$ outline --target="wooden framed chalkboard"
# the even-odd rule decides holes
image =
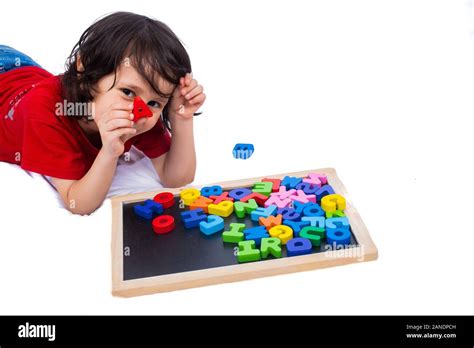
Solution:
[[[112,198],[112,295],[127,297],[177,290],[214,284],[237,281],[261,277],[374,260],[378,258],[378,252],[360,216],[351,201],[335,170],[331,168],[327,168],[276,175],[268,175],[264,177],[282,179],[286,176],[304,177],[309,173],[318,173],[325,174],[329,183],[336,192],[346,198],[346,206],[345,213],[350,222],[351,236],[351,244],[340,250],[329,250],[323,243],[320,248],[315,248],[311,254],[288,257],[283,249],[283,258],[270,258],[262,261],[239,264],[235,255],[236,245],[222,242],[221,232],[208,237],[199,232],[199,228],[185,229],[181,222],[180,213],[186,209],[179,202],[179,193],[183,188],[161,190]],[[164,191],[175,194],[176,205],[165,210],[165,214],[174,215],[176,222],[176,229],[171,233],[160,235],[154,233],[150,221],[135,215],[133,205],[152,198],[158,193]],[[263,177],[258,177],[241,180],[218,183],[211,185],[220,185],[225,190],[250,186],[254,183],[260,181]],[[248,226],[257,224],[246,217],[241,219],[233,214],[225,220],[225,230],[233,222],[243,222]]]

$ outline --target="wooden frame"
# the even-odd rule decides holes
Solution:
[[[338,177],[335,170],[330,168],[264,176],[268,178],[282,178],[287,175],[301,177],[313,172],[327,174],[329,184],[334,188],[335,192],[343,195],[346,199],[346,208],[345,213],[349,219],[353,233],[359,246],[343,250],[328,251],[306,255],[268,260],[261,262],[247,263],[206,269],[124,281],[123,276],[123,242],[122,219],[122,204],[136,202],[151,198],[165,189],[150,192],[120,196],[112,198],[112,292],[113,296],[129,297],[184,289],[222,283],[239,281],[262,277],[329,267],[367,261],[376,260],[378,256],[378,251],[369,234],[367,229],[349,197],[344,186]],[[217,183],[227,190],[244,186],[248,186],[258,181],[264,177],[257,177],[242,180]],[[182,188],[164,190],[178,195]]]

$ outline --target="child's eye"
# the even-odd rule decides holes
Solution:
[[[125,88],[122,88],[121,90],[127,97],[132,98],[135,96],[135,93],[129,89]]]
[[[161,104],[155,101],[151,101],[147,104],[150,106],[154,108],[160,108],[161,106]]]

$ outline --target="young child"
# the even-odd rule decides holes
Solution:
[[[25,55],[7,46],[0,46],[0,161],[19,164],[22,168],[48,176],[60,195],[66,207],[73,213],[89,214],[101,205],[111,185],[119,157],[126,154],[132,145],[149,157],[164,187],[180,187],[193,181],[196,165],[193,131],[193,116],[206,100],[203,88],[192,76],[190,60],[186,51],[176,36],[165,24],[141,15],[119,12],[102,18],[87,29],[71,52],[64,75],[53,76]],[[133,104],[135,96],[140,97],[154,114],[150,117],[143,117],[134,123]]]

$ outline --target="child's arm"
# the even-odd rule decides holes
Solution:
[[[133,108],[133,104],[129,104],[113,105],[100,120],[98,126],[102,141],[102,147],[93,164],[84,177],[79,180],[69,180],[52,178],[53,185],[56,187],[66,207],[72,212],[78,214],[90,214],[100,206],[104,200],[110,187],[112,180],[114,176],[119,156],[123,153],[125,142],[134,135],[136,131],[130,118],[130,114]]]
[[[169,115],[172,132],[173,132],[170,150],[165,154],[157,158],[153,158],[152,162],[162,182],[163,186],[168,187],[178,187],[183,186],[193,181],[196,169],[196,157],[194,144],[193,125],[193,117],[195,112],[201,107],[204,102],[206,97],[203,91],[203,87],[197,83],[190,73],[181,79],[179,84],[170,102]]]
[[[67,209],[73,213],[82,215],[91,213],[101,205],[104,200],[109,189],[114,175],[117,163],[117,159],[106,155],[101,150],[97,156],[92,166],[83,178],[79,180],[71,180],[52,178],[53,185],[56,187]]]
[[[193,119],[187,120],[170,120],[173,133],[170,149],[168,152],[157,158],[151,159],[154,166],[164,187],[178,187],[183,186],[193,181],[196,169],[196,159],[194,143],[193,128]]]

